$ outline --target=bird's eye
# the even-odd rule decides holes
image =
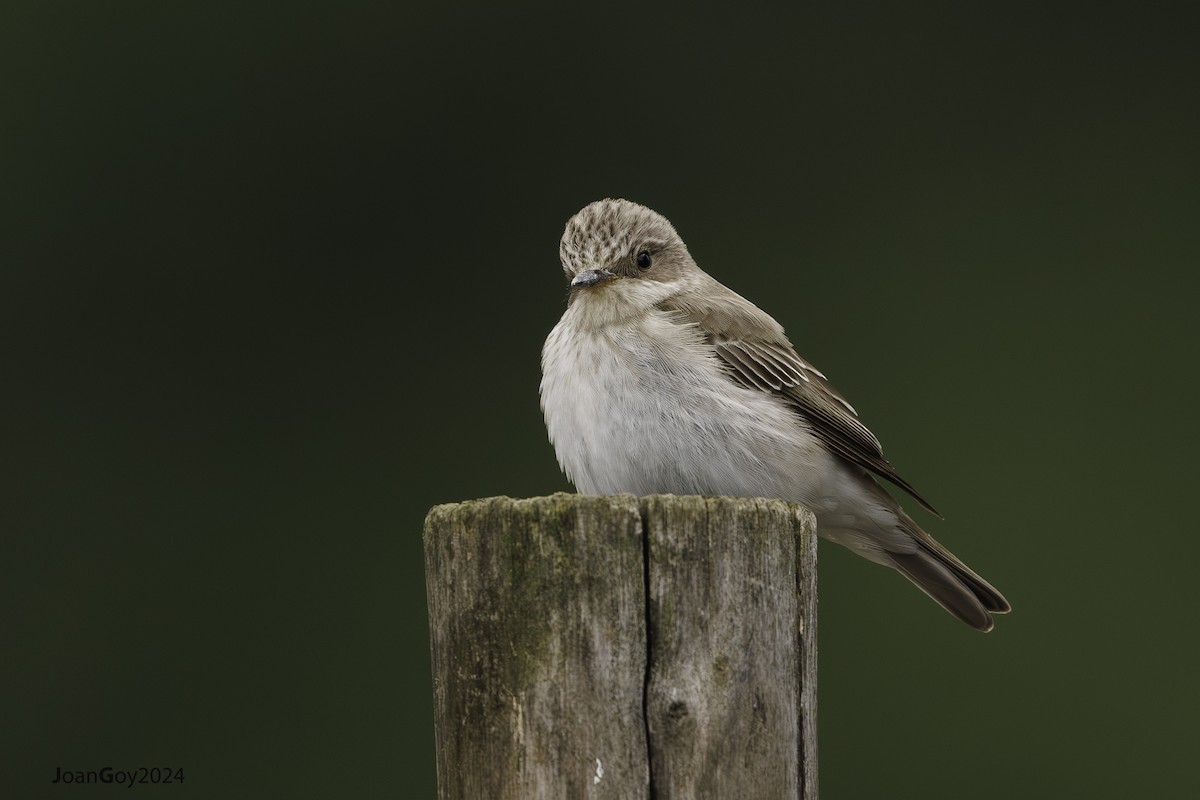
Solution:
[[[638,253],[636,257],[636,265],[643,270],[650,268],[652,261],[650,252],[643,250]]]

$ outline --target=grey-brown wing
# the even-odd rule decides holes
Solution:
[[[858,418],[855,410],[832,386],[821,372],[798,355],[775,320],[742,297],[713,281],[707,292],[680,297],[663,304],[664,309],[678,314],[701,330],[714,351],[728,367],[732,379],[746,387],[781,395],[807,420],[814,434],[835,453],[900,487],[932,513],[938,513],[909,483],[899,476],[883,456],[880,442]]]
[[[821,372],[796,354],[791,347],[772,343],[724,339],[710,335],[710,341],[716,353],[730,368],[731,375],[744,386],[782,395],[809,421],[813,433],[834,452],[899,486],[932,513],[938,513],[910,484],[897,474],[892,466],[883,456],[880,442],[858,418],[853,408],[832,386]]]

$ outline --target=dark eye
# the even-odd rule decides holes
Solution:
[[[638,253],[636,257],[636,265],[643,270],[650,268],[652,261],[650,252],[643,250]]]

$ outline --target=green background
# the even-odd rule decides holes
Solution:
[[[917,519],[1009,596],[1016,610],[985,637],[962,627],[899,578],[826,543],[820,551],[820,777],[825,797],[1179,797],[1196,795],[1195,570],[1195,274],[1200,246],[1198,50],[1190,18],[1149,7],[1052,9],[1041,3],[802,4],[786,12],[746,5],[387,4],[11,3],[0,10],[0,303],[3,633],[0,786],[8,797],[93,796],[101,789],[50,786],[54,768],[183,766],[184,786],[138,789],[164,797],[431,797],[435,781],[420,526],[431,504],[499,494],[530,497],[565,489],[538,412],[539,349],[566,298],[556,247],[564,221],[589,200],[624,195],[673,220],[702,267],[773,314],[859,410],[897,466],[947,517]]]

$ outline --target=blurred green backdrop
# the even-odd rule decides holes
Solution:
[[[566,297],[556,249],[563,222],[586,202],[613,194],[651,205],[673,220],[703,268],[770,311],[858,408],[898,468],[947,515],[929,529],[1006,593],[1017,610],[986,637],[963,628],[899,578],[826,544],[821,551],[820,779],[826,797],[1193,797],[1197,652],[1190,602],[1197,543],[1189,454],[1196,445],[1195,274],[1200,243],[1198,55],[1190,18],[1161,11],[1019,3],[833,4],[811,7],[506,4],[5,3],[0,13],[0,226],[2,401],[3,790],[8,797],[54,797],[79,791],[49,784],[55,769],[179,765],[187,782],[158,790],[165,797],[432,797],[435,780],[420,533],[424,511],[437,502],[500,494],[529,497],[564,489],[537,405],[540,347]]]

